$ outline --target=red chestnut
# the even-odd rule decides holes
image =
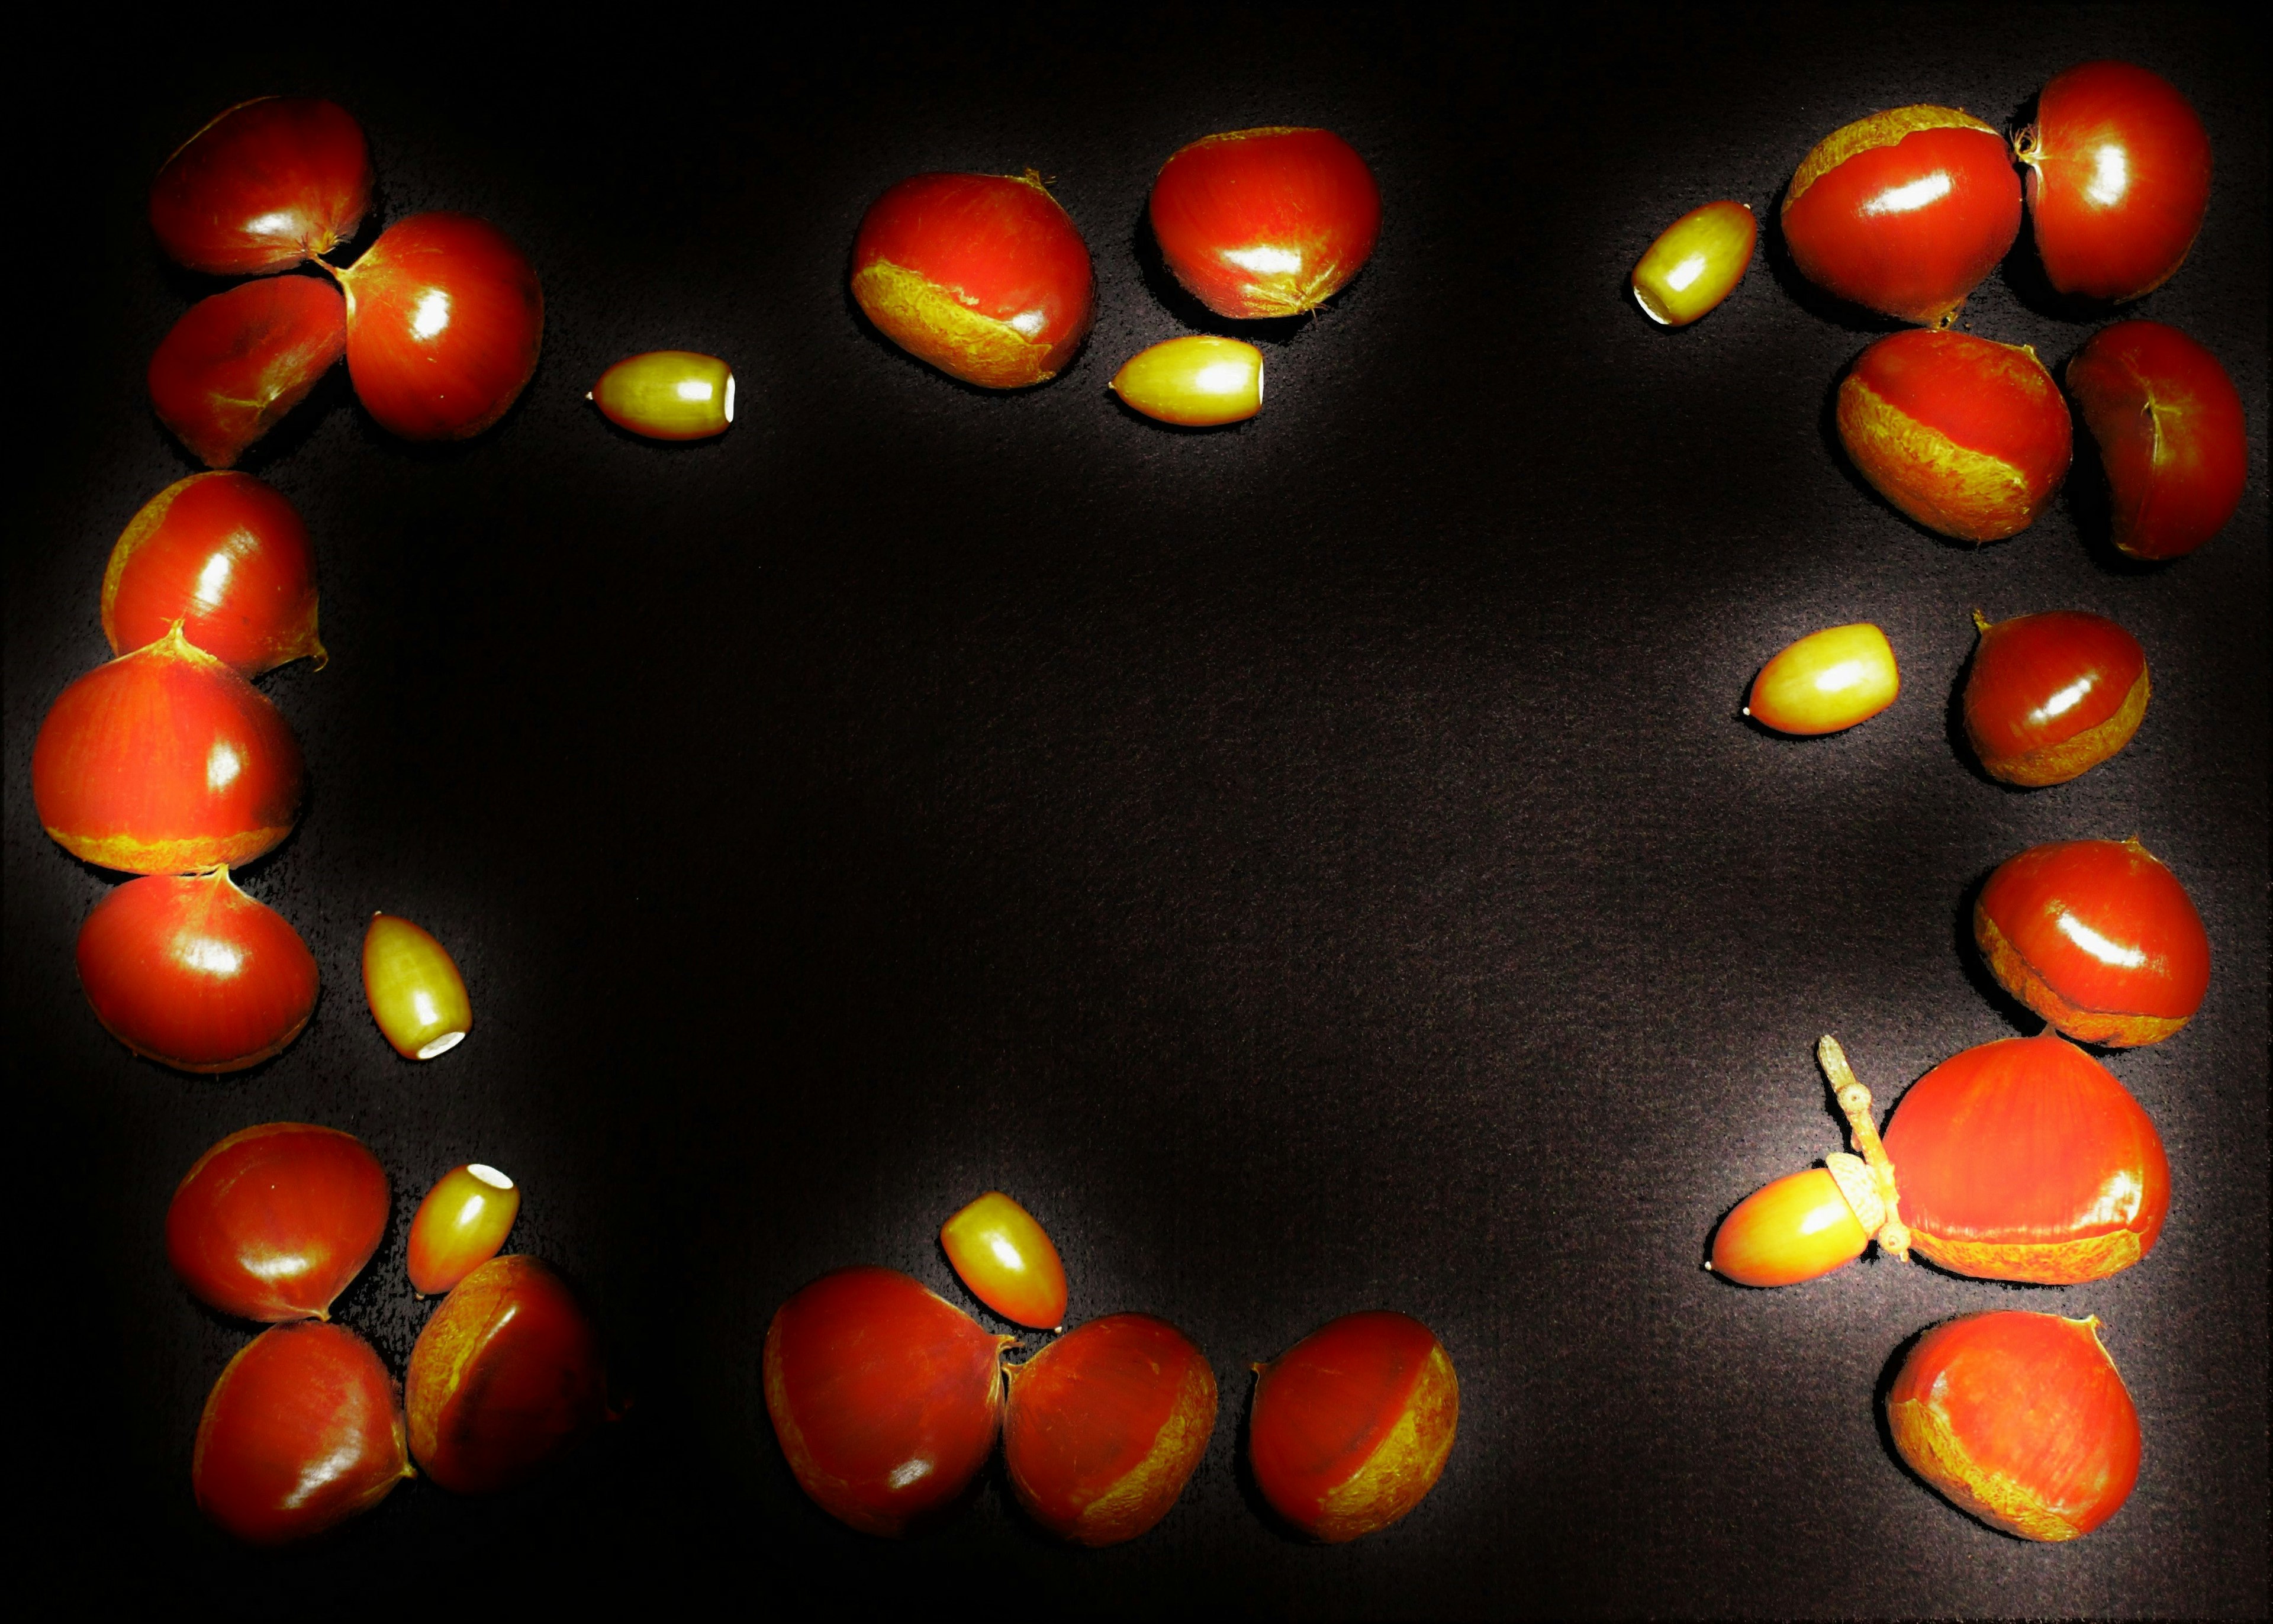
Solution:
[[[78,937],[77,959],[81,983],[101,1023],[135,1053],[181,1070],[210,1074],[244,1069],[277,1054],[299,1035],[312,1014],[319,983],[316,962],[297,932],[281,916],[238,889],[223,866],[202,876],[146,876],[115,888],[90,912]]]
[[[185,266],[218,275],[257,274],[285,269],[352,237],[368,206],[372,177],[365,139],[355,120],[334,103],[312,98],[266,96],[231,107],[206,124],[169,159],[154,182],[150,199],[151,225],[165,251]]]
[[[2069,69],[2046,84],[2039,94],[2037,120],[2014,137],[2013,152],[2026,170],[2026,190],[2038,254],[2052,285],[2062,292],[2110,302],[2134,299],[2165,282],[2184,261],[2199,231],[2208,204],[2212,167],[2209,140],[2193,107],[2173,86],[2146,69],[2119,62],[2100,60]]]
[[[1377,184],[1362,157],[1340,137],[1321,129],[1267,127],[1213,134],[1181,148],[1166,161],[1153,184],[1147,212],[1164,260],[1179,282],[1212,311],[1239,319],[1287,317],[1313,309],[1356,276],[1374,250],[1380,229],[1381,203]]]
[[[89,672],[63,692],[42,722],[32,756],[34,806],[47,832],[74,856],[101,866],[141,873],[172,873],[242,864],[283,840],[296,819],[303,788],[303,760],[296,741],[275,707],[229,665],[190,644],[176,625],[158,640]]]
[[[345,293],[348,366],[357,396],[381,426],[412,441],[469,438],[492,425],[508,410],[535,371],[543,338],[544,299],[536,273],[521,251],[498,228],[469,214],[439,212],[411,216],[389,228],[355,265],[335,273]]]
[[[1022,176],[926,173],[889,187],[870,207],[861,221],[853,248],[851,292],[863,311],[881,332],[910,353],[964,382],[991,388],[1017,388],[1046,381],[1065,368],[1090,330],[1095,307],[1091,259],[1077,228],[1031,168]]]
[[[1925,326],[1946,323],[1970,291],[1993,269],[2016,238],[2022,216],[2022,191],[2002,137],[1993,127],[1955,109],[1914,105],[1876,114],[1837,130],[1810,151],[1791,178],[1780,212],[1785,240],[1802,274],[1841,298]]]
[[[2119,842],[2089,840],[2037,845],[2007,860],[1992,874],[1974,908],[1974,933],[1989,967],[2007,991],[2070,1038],[2108,1046],[2133,1046],[2161,1041],[2179,1030],[2200,1007],[2209,982],[2209,948],[2200,917],[2179,881],[2134,837]]]
[[[2119,323],[2093,336],[2066,367],[2067,384],[2101,453],[2112,500],[2113,539],[2119,550],[2136,558],[2158,560],[2188,554],[2219,532],[2239,504],[2247,476],[2247,427],[2238,392],[2215,356],[2174,327],[2144,320]]]
[[[1004,1463],[1020,1506],[1051,1532],[1081,1545],[1099,1546],[1132,1539],[1151,1529],[1169,1512],[1207,1448],[1217,1415],[1217,1388],[1212,1372],[1199,1351],[1174,1327],[1150,1316],[1126,1313],[1091,1321],[1048,1344],[1031,1360],[1008,1367],[1009,1395],[1003,1425]]]
[[[2032,1540],[2067,1541],[2090,1531],[2119,1510],[2135,1484],[2142,1450],[2134,1403],[2097,1336],[2099,1321],[2006,1310],[1960,1318],[1928,1330],[1907,1356],[1885,1403],[1896,1448],[1912,1469],[1960,1508],[2003,1531]]]
[[[357,1139],[339,1130],[299,1123],[273,1123],[241,1129],[207,1149],[184,1177],[169,1204],[166,1225],[167,1254],[176,1274],[197,1298],[224,1313],[263,1322],[326,1317],[330,1305],[362,1269],[382,1238],[388,1214],[388,1187],[384,1171]]]
[[[2067,1285],[2102,1278],[2134,1263],[2154,1247],[2167,1214],[2172,1190],[2165,1152],[2152,1120],[2118,1080],[2093,1058],[2050,1033],[1980,1044],[1937,1066],[1907,1092],[1886,1129],[1884,1146],[1899,1173],[1902,1215],[1913,1248],[1947,1269],[1978,1277]]]
[[[1343,1542],[1389,1525],[1409,1513],[1437,1483],[1453,1443],[1459,1409],[1458,1381],[1449,1358],[1429,1328],[1404,1314],[1380,1311],[1349,1314],[1316,1331],[1277,1360],[1261,1367],[1251,1411],[1249,1451],[1257,1486],[1272,1508],[1297,1530],[1324,1542]]]
[[[101,625],[115,655],[154,642],[178,620],[187,640],[250,677],[303,656],[313,656],[319,670],[326,656],[317,635],[318,597],[309,536],[297,513],[280,493],[256,478],[230,471],[191,475],[164,489],[138,512],[113,546],[100,595]]]
[[[240,286],[200,301],[179,319],[153,355],[146,377],[151,400],[159,417],[194,455],[211,468],[227,468],[304,398],[347,347],[346,308],[337,290],[311,277],[288,276]]]
[[[767,1333],[761,1362],[767,1406],[785,1457],[804,1491],[828,1513],[864,1532],[895,1537],[954,1502],[979,1471],[994,1444],[1001,1403],[1001,1353],[1013,1338],[989,1336],[973,1320],[903,1273],[861,1265],[826,1275],[797,1292],[776,1311]]]
[[[609,1417],[604,1359],[596,1333],[575,1297],[557,1274],[534,1257],[512,1254],[483,1262],[457,1284],[427,1323],[413,1349],[408,1369],[406,1399],[411,1453],[431,1480],[454,1493],[485,1493],[518,1484],[569,1450]]]
[[[1909,330],[1876,341],[1858,356],[1839,390],[1835,414],[1841,439],[1854,464],[1889,502],[1920,523],[1941,534],[1977,543],[2003,539],[2029,526],[2059,487],[2070,464],[2072,430],[2067,408],[2031,348],[2000,344],[1957,333]]]
[[[199,1418],[191,1465],[192,1493],[201,1511],[229,1532],[249,1543],[273,1546],[311,1537],[378,1504],[411,1471],[394,1383],[376,1351],[353,1331],[336,1325],[304,1323],[274,1327],[241,1349],[216,1381]]]
[[[2032,788],[2067,782],[2122,750],[2140,726],[2151,691],[2145,655],[2137,640],[2112,619],[2077,611],[2049,611],[1992,624],[1976,613],[1979,640],[1964,687],[1962,706],[1966,737],[1985,771],[2003,782]]]

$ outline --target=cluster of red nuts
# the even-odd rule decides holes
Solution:
[[[1069,1291],[1061,1259],[1043,1228],[1011,1197],[990,1191],[949,1218],[940,1234],[948,1259],[971,1293],[1006,1321],[1056,1337],[1023,1363],[1005,1366],[1002,1354],[1019,1339],[994,1334],[907,1275],[874,1266],[841,1269],[799,1290],[773,1315],[761,1355],[765,1401],[784,1456],[803,1490],[829,1514],[862,1531],[892,1538],[928,1525],[961,1502],[1001,1438],[1007,1475],[1016,1501],[1039,1525],[1072,1544],[1099,1547],[1138,1538],[1167,1515],[1207,1448],[1218,1415],[1217,1382],[1204,1355],[1173,1325],[1147,1314],[1117,1313],[1063,1331]],[[1459,1386],[1448,1355],[1428,1328],[1403,1313],[1369,1311],[1335,1320],[1257,1371],[1249,1451],[1257,1488],[1289,1527],[1317,1541],[1344,1542],[1387,1526],[1408,1514],[1437,1482],[1454,1441]]]
[[[369,1342],[329,1318],[330,1308],[375,1253],[387,1224],[391,1195],[384,1170],[360,1141],[335,1128],[276,1122],[234,1133],[205,1152],[180,1183],[166,1216],[166,1252],[177,1277],[200,1300],[223,1314],[271,1326],[234,1355],[212,1388],[197,1428],[191,1477],[198,1506],[224,1530],[253,1545],[281,1545],[314,1536],[375,1505],[416,1471],[453,1493],[484,1493],[521,1482],[572,1448],[609,1415],[604,1366],[596,1333],[566,1283],[534,1256],[498,1255],[519,1211],[520,1191],[506,1176],[480,1164],[453,1168],[432,1188],[413,1217],[409,1245],[409,1283],[419,1296],[444,1296],[413,1347],[402,1390]]]
[[[2184,1028],[2207,994],[2210,952],[2201,919],[2180,882],[2135,839],[2054,842],[2020,852],[1990,875],[1973,909],[1975,942],[1999,984],[2047,1023],[2042,1035],[1979,1044],[1937,1066],[1907,1091],[1879,1136],[1870,1096],[1830,1037],[1818,1049],[1856,1149],[1770,1184],[1737,1204],[1717,1229],[1708,1268],[1742,1285],[1787,1285],[1843,1268],[1870,1246],[1977,1277],[2066,1286],[2104,1278],[2151,1251],[2169,1213],[2171,1171],[2154,1121],[2111,1072],[2083,1049],[2157,1043]],[[1785,191],[1781,224],[1797,268],[1835,296],[1921,326],[1871,344],[1839,387],[1838,432],[1857,468],[1897,508],[1938,533],[1981,543],[2017,534],[2039,513],[2069,468],[2070,411],[2034,353],[1947,330],[1965,297],[2015,241],[2025,191],[2044,274],[2061,295],[2110,303],[2140,297],[2177,272],[2198,232],[2209,194],[2209,143],[2184,96],[2143,68],[2104,61],[2070,69],[2043,87],[2036,122],[2012,138],[1951,109],[1910,106],[1834,131],[1804,158]],[[2075,1538],[2116,1512],[2135,1483],[2142,1447],[2136,1411],[2089,1319],[1995,1312],[1935,1326],[1911,1348],[1886,1403],[1890,1432],[1905,1462],[1954,1503],[1992,1526],[2032,1540]],[[2142,560],[2176,558],[2213,536],[2239,505],[2247,456],[2239,398],[2217,360],[2174,328],[2135,319],[2103,329],[2068,363],[2067,384],[2104,454],[2119,550]],[[1984,771],[2004,783],[2031,789],[2070,781],[2121,750],[2139,728],[2151,692],[2144,651],[2113,621],[2082,612],[2035,613],[1993,624],[1977,610],[1977,643],[1961,696],[1964,733]],[[1893,704],[1901,685],[1891,647],[1874,625],[1814,632],[1772,659],[1755,680],[1747,715],[1781,731],[1814,735],[1849,727]],[[1748,211],[1720,203],[1677,221],[1636,267],[1636,297],[1667,326],[1694,319],[1734,288],[1753,246]]]
[[[911,354],[955,378],[982,387],[1010,390],[1046,382],[1065,369],[1087,336],[1096,311],[1091,260],[1079,229],[1031,168],[1018,176],[920,174],[888,189],[866,211],[853,243],[851,291],[878,330]],[[1335,133],[1319,129],[1268,127],[1212,134],[1178,149],[1157,174],[1147,213],[1165,263],[1178,282],[1212,312],[1242,321],[1294,316],[1316,309],[1358,274],[1379,237],[1380,191],[1362,158]],[[1151,347],[1126,362],[1109,385],[1131,408],[1159,421],[1188,427],[1221,426],[1254,417],[1264,400],[1263,354],[1243,340],[1194,333]]]

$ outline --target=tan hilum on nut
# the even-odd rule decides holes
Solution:
[[[1827,1034],[1819,1042],[1817,1054],[1849,1125],[1857,1156],[1838,1154],[1826,1158],[1827,1165],[1864,1230],[1877,1240],[1883,1252],[1908,1261],[1911,1235],[1899,1216],[1899,1194],[1894,1170],[1872,1119],[1871,1091],[1858,1081],[1837,1039]]]

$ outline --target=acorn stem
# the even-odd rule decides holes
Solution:
[[[1834,1096],[1849,1126],[1851,1142],[1874,1177],[1887,1215],[1874,1235],[1883,1251],[1905,1261],[1909,1261],[1909,1232],[1901,1219],[1894,1170],[1872,1118],[1872,1094],[1857,1078],[1841,1045],[1834,1037],[1826,1034],[1819,1043],[1818,1059],[1834,1089]]]

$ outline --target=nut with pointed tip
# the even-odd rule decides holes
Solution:
[[[1849,729],[1891,707],[1900,694],[1900,675],[1894,652],[1881,628],[1867,622],[1815,632],[1785,647],[1762,667],[1752,687],[1744,714],[1778,731],[1798,736],[1818,736]]]
[[[2100,1322],[2015,1310],[1969,1315],[1928,1329],[1906,1358],[1886,1398],[1887,1417],[1896,1448],[1910,1467],[1959,1508],[2002,1531],[2032,1541],[2066,1541],[2090,1532],[2119,1509],[2136,1482],[2142,1450],[2136,1408],[2097,1334]]]
[[[2028,788],[2068,782],[2122,750],[2140,726],[2152,691],[2145,656],[2137,640],[2112,619],[2078,611],[2050,611],[1992,623],[1976,610],[1979,639],[1962,692],[1962,711],[1967,739],[1984,770],[2000,781]]]
[[[2190,553],[2217,535],[2236,512],[2247,486],[2249,454],[2246,418],[2238,392],[2217,356],[2177,328],[2150,321],[2128,321],[2102,330],[2070,359],[2064,371],[2067,385],[2099,453],[2110,498],[2113,543],[2125,554],[2160,561]]]
[[[471,1025],[470,1004],[461,975],[450,954],[433,936],[412,922],[380,912],[373,914],[362,948],[362,971],[368,1005],[380,1030],[398,1053],[407,1059],[428,1060],[446,1052],[466,1038]]]
[[[354,118],[336,104],[315,98],[265,96],[235,105],[209,121],[169,158],[153,182],[148,211],[154,232],[169,255],[193,270],[217,275],[261,274],[283,270],[352,238],[369,204],[373,176],[364,136]]]
[[[1170,156],[1154,181],[1146,212],[1167,266],[1184,288],[1216,314],[1242,319],[1284,318],[1311,311],[1345,287],[1360,272],[1377,243],[1383,212],[1377,183],[1362,157],[1341,137],[1323,129],[1272,126],[1222,132],[1190,143]]]
[[[1068,1285],[1061,1257],[1046,1232],[1022,1206],[1001,1192],[988,1192],[955,1213],[942,1226],[940,1239],[950,1262],[972,1294],[1005,1318],[1036,1329],[1054,1330],[1062,1325],[1068,1301]]]
[[[1264,367],[1262,353],[1242,341],[1194,333],[1153,345],[1128,360],[1108,385],[1129,407],[1159,421],[1186,427],[1212,427],[1245,421],[1257,415],[1263,400]]]
[[[290,275],[242,285],[199,301],[179,318],[154,352],[146,377],[152,406],[165,426],[208,468],[227,468],[305,398],[346,349],[348,340],[347,307],[338,291],[313,277]]]
[[[251,677],[301,657],[312,657],[320,670],[327,657],[317,634],[318,601],[310,536],[297,513],[280,492],[248,474],[211,471],[176,481],[146,502],[119,535],[107,564],[100,600],[103,632],[115,655],[122,655],[161,638],[178,620],[187,640]]]
[[[1249,1456],[1257,1486],[1274,1510],[1300,1532],[1329,1544],[1351,1540],[1388,1526],[1412,1512],[1438,1480],[1454,1442],[1459,1412],[1459,1383],[1447,1353],[1427,1326],[1400,1313],[1377,1311],[1347,1314],[1310,1335],[1277,1359],[1260,1366],[1250,1416]]]
[[[359,1273],[383,1238],[389,1210],[388,1181],[375,1157],[356,1137],[331,1127],[289,1122],[258,1125],[230,1134],[210,1148],[185,1175],[170,1201],[166,1218],[166,1252],[175,1273],[199,1299],[225,1313],[264,1322],[326,1317],[329,1306]]]
[[[2036,121],[2014,136],[2013,153],[2026,172],[2025,185],[2037,252],[2051,285],[2064,293],[2113,303],[2135,299],[2165,282],[2182,265],[2201,228],[2209,200],[2212,170],[2210,143],[2199,117],[2183,94],[2155,73],[2128,63],[2101,61],[2082,64],[2054,77],[2038,94]]]

